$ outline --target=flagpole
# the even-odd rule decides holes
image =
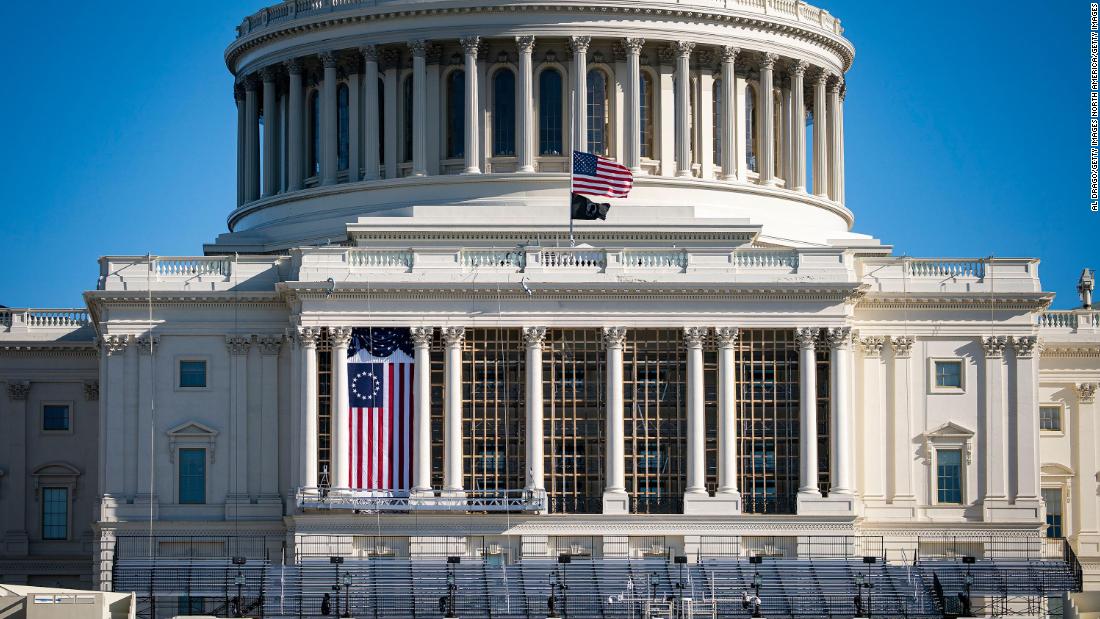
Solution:
[[[569,236],[571,247],[576,247],[576,242],[574,236],[574,219],[572,213],[572,197],[573,179],[575,164],[573,160],[574,159],[571,155],[570,160],[570,177],[568,197],[567,212],[569,219]]]

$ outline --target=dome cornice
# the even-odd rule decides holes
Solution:
[[[546,11],[580,13],[598,13],[619,18],[631,16],[693,20],[706,23],[732,24],[788,36],[794,36],[829,49],[842,59],[845,72],[854,60],[854,48],[841,34],[840,21],[821,9],[800,3],[796,5],[801,12],[786,17],[773,0],[765,0],[766,9],[755,12],[747,5],[734,10],[698,2],[695,6],[662,2],[593,2],[585,0],[562,0],[554,3],[517,1],[503,5],[479,3],[472,0],[441,0],[414,3],[420,5],[412,9],[409,2],[381,2],[361,0],[337,9],[332,7],[291,15],[292,2],[266,8],[246,18],[238,28],[238,39],[226,49],[225,58],[228,68],[234,73],[238,61],[245,52],[262,44],[298,34],[313,32],[321,29],[386,19],[478,13],[505,13],[519,11]],[[817,24],[808,20],[817,15]]]

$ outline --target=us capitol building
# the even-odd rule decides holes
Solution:
[[[1091,309],[1092,272],[1081,275],[1081,310],[1050,311],[1035,258],[913,258],[857,231],[845,198],[845,76],[855,53],[836,16],[798,0],[286,0],[244,18],[225,54],[237,107],[238,196],[223,233],[195,256],[106,256],[82,309],[0,309],[0,581],[138,591],[143,617],[189,614],[302,617],[349,612],[351,616],[666,617],[802,616],[1091,616],[1100,586],[1100,505],[1096,390],[1100,379],[1100,311]],[[610,157],[633,170],[634,188],[602,221],[577,221],[570,238],[569,185],[573,150]],[[363,353],[388,370],[387,402],[362,405],[354,365]]]

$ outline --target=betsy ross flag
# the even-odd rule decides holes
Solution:
[[[354,330],[349,348],[348,379],[350,415],[351,488],[368,490],[403,491],[411,486],[412,464],[413,392],[414,364],[409,328],[363,328]]]
[[[610,159],[584,152],[574,151],[571,192],[576,193],[597,196],[605,196],[613,198],[624,198],[628,196],[633,184],[633,177],[630,169]]]

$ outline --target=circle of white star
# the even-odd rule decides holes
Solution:
[[[371,394],[372,396],[378,394],[381,388],[380,382],[377,376],[373,372],[367,371],[361,371],[355,375],[351,385],[353,394],[358,397],[365,397],[358,389],[360,379],[367,376],[372,382],[371,386],[373,390]]]

